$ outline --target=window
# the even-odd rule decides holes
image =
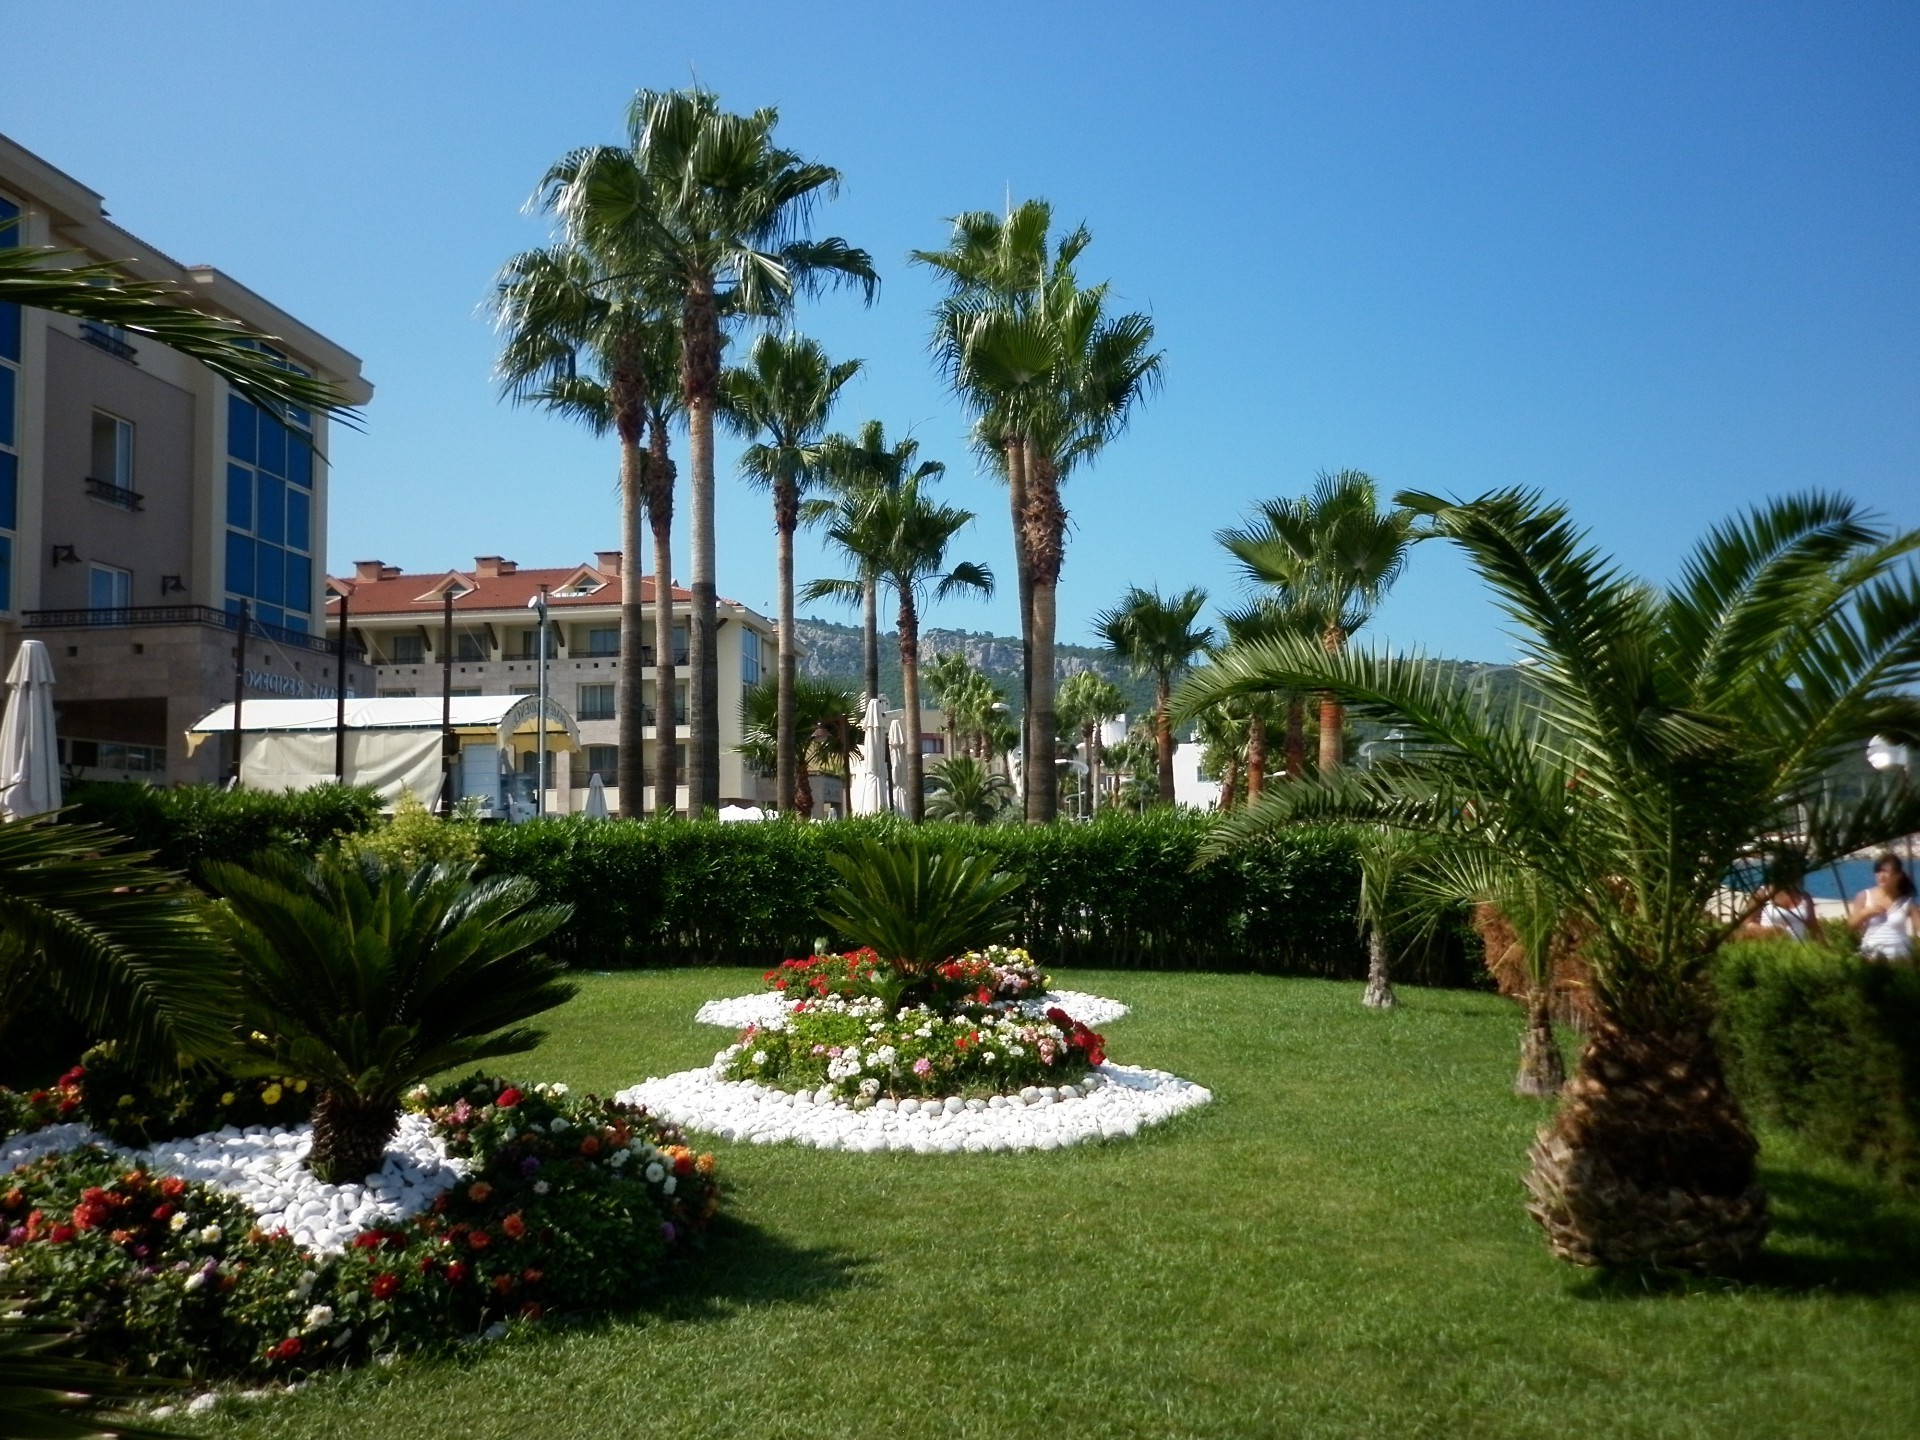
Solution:
[[[477,687],[452,687],[445,693],[452,697],[466,697],[477,696],[482,693],[481,688]]]
[[[923,755],[945,755],[945,741],[943,736],[930,735],[923,732],[921,739],[921,750]]]
[[[11,570],[13,535],[17,525],[18,460],[16,407],[22,349],[21,308],[16,303],[0,303],[0,611],[12,610]],[[0,249],[16,248],[20,243],[19,206],[0,197]]]
[[[538,626],[520,633],[520,642],[519,657],[523,659],[539,660],[540,630]],[[554,637],[550,634],[548,647],[549,659],[557,654],[558,646]]]
[[[390,688],[382,687],[377,691],[379,698],[413,698],[416,694],[416,689],[410,687],[406,688]]]
[[[591,745],[584,747],[585,769],[588,776],[599,774],[604,784],[614,784],[617,778],[618,758],[619,747],[614,745]]]
[[[576,718],[583,720],[602,720],[615,718],[615,685],[608,683],[579,685],[578,690],[579,700]]]
[[[673,662],[677,667],[689,664],[688,631],[685,624],[674,625],[672,632],[674,653]]]
[[[745,685],[751,687],[759,684],[762,672],[761,637],[759,633],[745,628],[742,632],[742,680]]]
[[[593,656],[617,656],[619,652],[619,627],[592,627],[587,630],[586,654]]]
[[[89,567],[89,608],[95,610],[123,610],[129,607],[131,595],[131,572],[117,568],[96,564]]]
[[[537,695],[538,689],[537,685],[516,684],[509,687],[509,693],[515,696]]]
[[[134,427],[131,422],[107,412],[96,410],[92,413],[90,479],[123,491],[133,491],[133,453]]]
[[[424,648],[422,638],[418,633],[403,633],[391,636],[388,643],[390,663],[397,664],[420,664],[424,662]]]
[[[230,610],[242,597],[256,602],[255,612],[262,620],[304,630],[313,607],[312,511],[313,457],[309,414],[297,409],[288,410],[286,422],[230,394],[227,415],[227,590]],[[266,346],[257,346],[290,370],[305,373]]]
[[[457,634],[456,658],[461,661],[484,661],[487,657],[482,636],[469,632]]]

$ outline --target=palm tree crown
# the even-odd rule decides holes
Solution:
[[[1206,602],[1206,592],[1195,587],[1170,598],[1137,586],[1129,589],[1117,606],[1096,616],[1094,629],[1106,647],[1129,663],[1137,675],[1152,675],[1156,683],[1155,731],[1158,754],[1159,796],[1162,804],[1174,803],[1173,750],[1170,699],[1174,678],[1211,643],[1214,634],[1208,626],[1195,630],[1194,623]]]

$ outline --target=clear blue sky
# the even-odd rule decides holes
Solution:
[[[1703,528],[1752,498],[1812,486],[1839,489],[1913,524],[1920,495],[1920,11],[1902,0],[1716,4],[999,4],[247,4],[145,2],[8,7],[0,129],[105,195],[116,220],[184,261],[215,263],[361,355],[378,391],[363,434],[337,440],[331,567],[364,557],[435,570],[486,552],[557,565],[618,544],[613,450],[545,417],[496,402],[483,301],[500,262],[547,234],[521,207],[545,165],[574,145],[615,140],[632,91],[701,81],[733,107],[779,106],[782,142],[844,171],[846,188],[819,225],[873,252],[885,286],[871,309],[848,297],[806,304],[797,321],[836,354],[869,362],[839,418],[880,417],[953,465],[947,498],[981,512],[959,553],[988,561],[1009,582],[995,601],[945,604],[935,623],[1015,631],[1003,492],[969,462],[962,418],[925,355],[930,286],[904,254],[943,242],[946,215],[1038,194],[1096,233],[1082,270],[1156,318],[1167,388],[1067,495],[1074,526],[1061,595],[1061,639],[1088,640],[1090,617],[1131,582],[1239,594],[1211,534],[1266,496],[1303,491],[1319,468],[1363,467],[1389,486],[1467,493],[1519,483],[1562,497],[1630,567],[1662,579]],[[1422,552],[1375,624],[1380,635],[1458,657],[1506,657],[1499,619],[1456,560]],[[721,592],[772,609],[772,543],[768,501],[732,479],[728,449],[719,503]],[[816,548],[802,545],[801,578],[830,572]]]

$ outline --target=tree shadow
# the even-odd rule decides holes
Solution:
[[[641,1305],[649,1314],[668,1321],[695,1322],[725,1319],[743,1306],[817,1304],[831,1294],[867,1283],[872,1259],[840,1248],[796,1246],[770,1231],[732,1216],[717,1217],[702,1245],[677,1256],[661,1274],[658,1290]]]
[[[1767,1291],[1785,1296],[1836,1295],[1875,1297],[1920,1293],[1920,1201],[1864,1176],[1858,1179],[1797,1169],[1766,1169],[1761,1177],[1773,1204],[1773,1232],[1763,1253],[1736,1275],[1709,1277],[1669,1271],[1599,1271],[1577,1283],[1573,1293],[1582,1298],[1622,1300],[1672,1295]]]

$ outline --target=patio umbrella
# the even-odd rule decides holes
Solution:
[[[765,811],[759,807],[740,805],[728,805],[720,808],[717,813],[717,819],[723,823],[764,820],[767,816]]]
[[[903,775],[905,753],[908,742],[903,719],[897,718],[888,724],[887,745],[891,774],[896,780]],[[906,796],[900,785],[896,782],[891,788],[892,808],[900,813],[907,813]]]
[[[587,818],[605,819],[610,815],[605,792],[605,785],[601,775],[596,771],[591,775],[587,788],[587,796],[581,813]]]
[[[54,675],[45,645],[36,639],[22,640],[7,679],[8,695],[4,715],[0,720],[0,813],[17,820],[57,809],[61,802],[61,786],[52,695]]]
[[[860,751],[851,764],[851,792],[848,798],[849,814],[868,815],[880,813],[887,809],[886,789],[882,772],[884,749],[884,701],[877,697],[865,701],[862,710],[862,739]]]

